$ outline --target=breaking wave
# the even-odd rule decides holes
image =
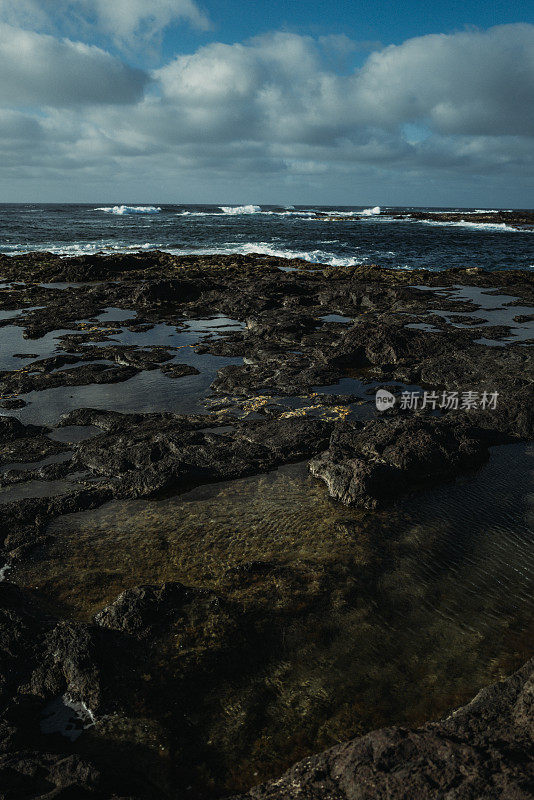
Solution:
[[[219,207],[220,211],[184,211],[176,212],[176,216],[211,217],[220,217],[226,215],[234,216],[247,215],[275,216],[288,217],[314,217],[316,212],[312,210],[305,211],[287,210],[280,211],[270,210],[262,210],[260,206],[252,206],[228,207]]]
[[[149,206],[139,206],[117,205],[112,207],[105,207],[95,208],[94,211],[99,211],[118,215],[137,214],[153,214],[161,212],[161,207]]]
[[[362,212],[360,212],[362,216],[370,216],[379,215],[381,212],[381,208],[378,206],[374,206],[376,207],[364,209]]]
[[[231,215],[238,215],[258,213],[261,212],[261,207],[257,205],[245,205],[241,206],[221,206],[219,207],[223,213]]]
[[[417,220],[414,222],[421,222],[425,224],[434,226],[461,227],[480,230],[490,232],[500,232],[527,233],[534,233],[534,228],[522,228],[518,226],[512,226],[505,223],[492,223],[460,221],[426,220]]]
[[[355,266],[367,263],[367,259],[342,257],[322,250],[301,251],[284,248],[277,248],[266,242],[240,244],[236,243],[229,243],[221,247],[209,247],[198,249],[171,249],[167,251],[177,255],[267,255],[275,258],[294,259],[300,259],[313,264],[324,264],[332,266]]]
[[[355,210],[345,211],[321,209],[320,216],[331,217],[354,217],[358,218],[363,217],[371,217],[381,215],[381,207],[376,206],[374,207],[366,208],[362,210]],[[306,212],[315,214],[318,212]]]

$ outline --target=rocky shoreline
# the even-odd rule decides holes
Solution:
[[[531,211],[506,211],[488,212],[480,211],[471,213],[455,212],[437,212],[429,214],[428,212],[411,212],[408,214],[401,213],[392,215],[399,219],[409,219],[423,221],[448,222],[466,222],[482,224],[503,224],[522,229],[532,229],[534,225],[534,213]]]
[[[366,713],[346,710],[319,734],[303,711],[301,736],[295,706],[321,704],[317,694],[299,694],[302,677],[295,676],[283,711],[271,698],[285,668],[282,650],[302,658],[314,635],[323,644],[338,613],[357,617],[358,585],[371,581],[376,565],[310,554],[267,558],[256,531],[236,556],[231,550],[216,566],[142,582],[102,569],[91,600],[54,586],[54,558],[68,561],[77,535],[63,535],[61,526],[112,507],[152,509],[165,498],[248,479],[300,463],[328,489],[329,502],[353,515],[338,523],[339,547],[353,559],[359,541],[386,538],[399,502],[481,469],[497,446],[532,441],[534,424],[534,372],[531,354],[534,272],[457,269],[442,272],[327,267],[263,256],[176,256],[157,252],[63,258],[49,253],[0,257],[0,338],[6,330],[16,367],[0,371],[0,487],[4,532],[0,548],[0,624],[1,660],[0,783],[5,797],[224,797],[268,780],[242,798],[474,797],[527,797],[532,788],[532,662],[441,723],[387,728],[370,734]],[[148,382],[155,411],[112,406],[135,380]],[[276,734],[276,714],[287,714],[291,741],[282,760]],[[74,703],[80,736],[70,742],[59,724]],[[346,729],[365,736],[300,762],[300,758],[343,739]],[[382,387],[398,401],[386,412],[376,412],[374,394]],[[216,528],[206,533],[206,555],[222,547]],[[76,391],[95,391],[96,407],[78,405]],[[405,399],[425,392],[436,400],[412,408]],[[42,711],[59,721],[52,734],[43,734]],[[439,710],[448,711],[469,697],[457,694]],[[300,763],[275,783],[267,781],[296,761]],[[168,543],[153,544],[162,564]],[[477,394],[477,402],[461,407],[468,392]],[[511,672],[499,665],[495,678]],[[44,563],[53,565],[45,582]]]
[[[534,229],[534,213],[530,211],[481,211],[475,212],[450,211],[436,212],[421,211],[401,212],[382,212],[383,215],[393,219],[440,223],[464,223],[488,225],[505,225],[516,229],[528,231]],[[348,217],[324,212],[318,212],[316,217],[330,221],[346,221]],[[355,221],[369,218],[365,215],[359,216],[355,214],[349,218]]]

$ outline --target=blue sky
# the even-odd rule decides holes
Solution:
[[[0,0],[0,201],[286,203],[532,206],[534,111],[534,4],[511,2],[340,2],[183,0]]]
[[[287,30],[295,33],[315,35],[344,34],[355,40],[391,44],[399,44],[411,37],[434,33],[447,33],[473,26],[485,28],[508,23],[534,21],[534,3],[498,0],[456,0],[432,2],[421,0],[407,2],[347,0],[326,0],[322,2],[299,0],[249,0],[243,3],[232,0],[208,0],[200,4],[212,20],[212,29],[199,34],[183,26],[173,28],[165,38],[164,52],[170,56],[174,50],[193,51],[200,42],[219,41],[230,43],[273,30]]]

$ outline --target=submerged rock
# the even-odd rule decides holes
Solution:
[[[534,686],[534,661],[530,661],[514,675],[481,691],[470,703],[440,722],[430,723],[414,730],[398,727],[376,731],[300,762],[279,779],[255,788],[245,795],[236,796],[231,800],[375,800],[386,797],[390,800],[433,800],[439,798],[461,798],[465,800],[530,800],[534,783],[534,760],[531,755],[534,744],[533,690]]]

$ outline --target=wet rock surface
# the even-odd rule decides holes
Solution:
[[[354,504],[372,508],[393,501],[401,495],[438,481],[452,479],[463,470],[472,469],[480,465],[489,455],[487,447],[488,436],[461,421],[441,420],[430,417],[415,416],[410,418],[382,419],[363,426],[348,422],[338,425],[331,438],[328,450],[310,461],[311,474],[324,480],[332,497],[346,504]]]
[[[315,730],[292,694],[272,702],[289,668],[275,658],[293,646],[305,662],[308,642],[318,636],[324,649],[339,623],[331,609],[349,608],[354,615],[375,567],[315,560],[307,553],[289,561],[249,556],[224,570],[216,588],[175,582],[134,584],[90,619],[79,620],[37,588],[12,584],[2,566],[38,562],[53,535],[51,522],[122,500],[147,501],[309,460],[310,473],[325,482],[333,502],[394,514],[398,500],[479,469],[494,445],[532,440],[534,421],[534,372],[529,340],[532,317],[523,308],[534,304],[534,274],[516,271],[493,273],[471,268],[442,272],[381,270],[377,267],[336,268],[260,256],[177,256],[156,252],[62,258],[49,253],[0,258],[0,276],[29,282],[0,290],[0,309],[21,312],[0,322],[0,339],[14,344],[2,354],[0,436],[1,502],[0,573],[0,785],[5,797],[222,797],[281,772],[267,742],[254,735],[269,714],[301,714],[302,737],[293,737],[283,767],[336,741],[348,725],[337,718],[332,730]],[[531,664],[448,719],[416,728],[386,728],[302,762],[277,782],[260,786],[244,798],[436,797],[527,797],[532,783]],[[38,724],[44,707],[65,697],[88,710],[96,722],[72,744],[59,734],[43,734]],[[426,391],[440,396],[470,392],[499,396],[494,406],[401,409],[402,394]],[[353,521],[337,525],[349,553],[385,535],[386,520],[377,513],[357,530]],[[120,413],[114,403],[133,381],[151,380],[150,412]],[[62,405],[63,397],[80,386],[98,390],[96,407]],[[485,313],[500,296],[503,308],[522,306],[511,324],[493,323]],[[380,415],[372,397],[379,386],[396,397],[395,407]],[[51,394],[56,398],[54,422],[41,425],[40,408]],[[333,703],[311,688],[302,707]],[[531,219],[506,214],[506,224],[528,225]],[[200,387],[196,404],[184,402],[196,380]],[[58,281],[73,283],[62,290],[39,285]],[[60,432],[79,429],[80,436],[62,440]],[[362,720],[356,732],[370,730]]]

